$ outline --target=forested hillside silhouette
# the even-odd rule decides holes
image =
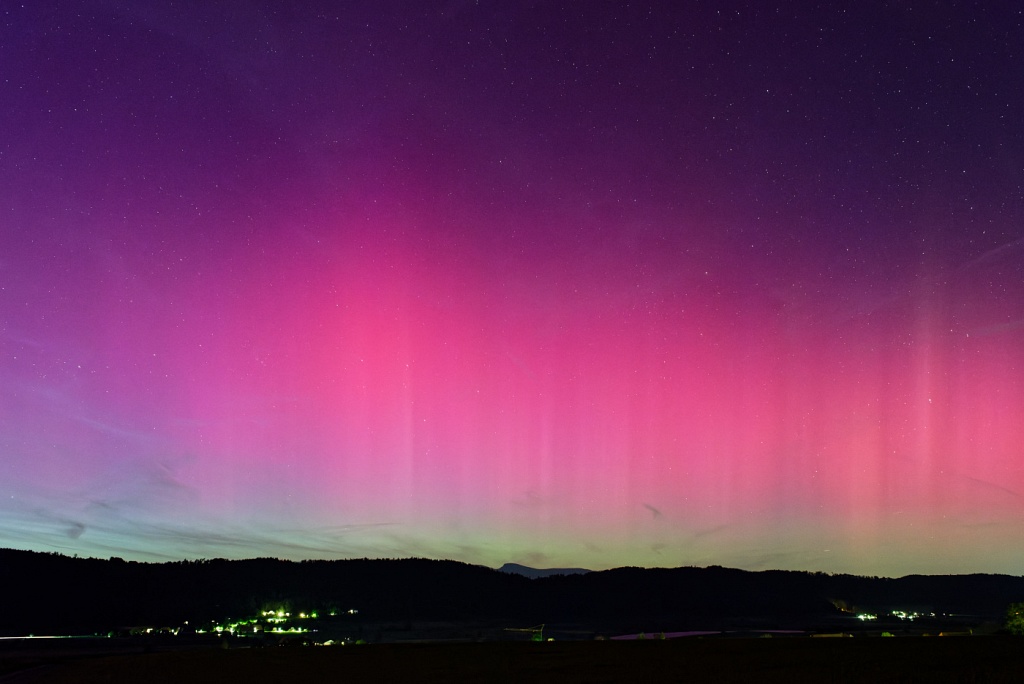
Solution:
[[[0,631],[7,635],[34,633],[93,633],[139,625],[177,625],[253,614],[268,606],[287,605],[297,610],[356,609],[361,620],[396,620],[499,621],[511,624],[564,623],[671,630],[743,627],[801,628],[851,615],[853,611],[900,608],[967,614],[998,619],[1010,603],[1024,600],[1024,578],[1002,575],[912,576],[895,579],[787,571],[753,572],[719,567],[662,569],[622,568],[585,574],[551,576],[534,579],[460,562],[418,559],[313,561],[295,562],[264,558],[248,560],[207,560],[149,563],[69,557],[57,554],[4,549],[0,551],[0,586],[3,592]]]

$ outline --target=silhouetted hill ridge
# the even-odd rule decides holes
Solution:
[[[285,604],[300,609],[358,609],[361,620],[507,621],[511,624],[566,623],[637,625],[639,629],[685,629],[757,624],[776,627],[805,625],[842,616],[839,608],[872,610],[900,608],[1000,617],[1010,603],[1024,600],[1024,578],[1004,575],[913,576],[885,578],[774,570],[756,572],[722,567],[639,568],[629,567],[571,575],[563,574],[534,578],[451,560],[404,559],[380,560],[375,559],[288,561],[266,558],[243,560],[220,559],[155,563],[68,557],[56,554],[0,549],[0,585],[4,592],[0,631],[7,634],[34,632],[94,632],[134,625],[169,625],[250,615],[268,606]]]
[[[515,563],[506,563],[497,569],[501,572],[521,575],[533,579],[557,575],[569,575],[586,574],[593,571],[582,568],[536,568]]]

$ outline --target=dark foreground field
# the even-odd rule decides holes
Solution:
[[[709,682],[724,684],[731,682],[1020,682],[1024,676],[1024,640],[999,637],[938,637],[933,638],[761,639],[684,639],[664,641],[430,644],[394,644],[336,647],[287,647],[252,649],[206,649],[67,660],[57,657],[52,664],[0,678],[18,683],[95,682],[277,682],[316,681],[359,682]]]

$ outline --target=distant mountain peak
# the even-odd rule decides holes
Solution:
[[[506,563],[497,570],[502,572],[524,576],[532,579],[557,575],[567,575],[588,574],[591,570],[580,568],[535,568],[515,563]]]

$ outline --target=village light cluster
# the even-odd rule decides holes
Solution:
[[[196,634],[214,633],[218,635],[250,635],[262,633],[275,634],[305,634],[316,630],[303,625],[295,624],[296,621],[313,621],[319,618],[319,611],[300,612],[295,615],[282,608],[261,611],[259,616],[251,618],[212,624],[208,629],[196,629]],[[351,615],[358,614],[358,609],[351,609],[344,612]],[[338,615],[338,611],[332,609],[328,615],[333,616]]]
[[[903,620],[912,621],[918,618],[925,617],[935,617],[935,612],[923,613],[914,611],[892,610],[888,615]],[[862,621],[873,621],[878,619],[878,615],[871,613],[859,613],[856,617]]]

